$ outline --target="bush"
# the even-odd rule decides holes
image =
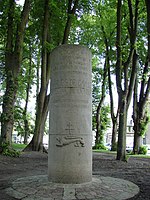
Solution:
[[[146,155],[147,153],[147,147],[145,146],[141,146],[139,149],[139,154],[141,154]]]
[[[93,148],[93,149],[106,150],[108,149],[102,144],[96,144]]]
[[[14,149],[7,143],[2,143],[1,146],[1,151],[2,155],[13,157],[19,157],[20,153],[21,152],[19,152]]]

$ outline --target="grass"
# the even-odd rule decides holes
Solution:
[[[91,151],[95,152],[104,153],[112,154],[116,154],[116,151],[112,151],[99,149],[95,149]]]
[[[150,155],[144,155],[140,154],[136,155],[129,153],[126,154],[128,159],[130,157],[144,158],[149,158],[150,160]],[[115,151],[103,150],[99,149],[101,150],[98,149],[92,150],[94,152],[103,153],[112,154],[116,155],[118,153]]]
[[[20,151],[22,151],[26,146],[26,144],[23,144],[13,143],[12,146],[15,150]]]
[[[26,144],[23,144],[13,143],[12,146],[15,150],[20,151],[22,151],[26,146]],[[100,149],[96,149],[92,150],[93,152],[104,153],[116,155],[116,151],[102,150],[103,149],[98,150]],[[150,155],[144,155],[140,154],[138,155],[134,155],[130,153],[127,153],[127,157],[129,158],[130,157],[134,157],[141,158],[139,157],[144,158],[150,158]]]

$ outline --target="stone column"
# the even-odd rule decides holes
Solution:
[[[92,179],[92,109],[91,86],[92,69],[91,66],[91,54],[88,48],[78,45],[62,45],[53,50],[50,60],[51,60],[50,66],[51,68],[51,74],[50,113],[50,129],[49,136],[48,169],[48,173],[49,181],[60,183],[79,183],[90,182]]]

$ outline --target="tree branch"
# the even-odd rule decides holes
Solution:
[[[75,0],[74,5],[71,11],[72,2],[73,4],[72,0],[70,0],[68,3],[68,11],[67,16],[68,14],[67,19],[66,26],[65,27],[63,39],[62,44],[67,44],[70,30],[71,26],[72,18],[75,14],[76,9],[78,5],[79,0]]]
[[[131,76],[128,90],[127,99],[127,105],[129,108],[129,104],[131,100],[133,88],[134,88],[136,76],[137,74],[137,66],[138,56],[136,52],[136,49],[134,52],[132,66]]]
[[[30,8],[31,0],[25,0],[25,1],[22,13],[21,14],[21,20],[19,24],[18,23],[16,38],[15,51],[19,53],[21,53],[22,46],[24,34],[24,29],[25,31],[27,21],[29,16]]]
[[[116,70],[116,81],[117,89],[118,93],[122,92],[121,79],[121,73],[122,61],[121,46],[121,15],[122,5],[122,1],[120,0],[118,0],[117,9],[117,34],[116,41],[117,55]]]
[[[7,38],[6,49],[6,53],[12,53],[13,49],[13,36],[12,38],[13,29],[14,25],[13,27],[14,18],[15,2],[14,0],[9,0],[8,16],[8,26],[7,31],[8,29],[7,34]]]

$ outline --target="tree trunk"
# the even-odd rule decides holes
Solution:
[[[101,108],[101,104],[99,101],[99,104],[97,108],[96,115],[96,132],[95,141],[95,145],[100,143],[100,112]]]
[[[118,116],[114,118],[112,118],[113,127],[112,128],[112,134],[111,147],[111,151],[116,151],[117,149],[117,127],[118,123],[117,125]]]
[[[116,159],[125,161],[126,159],[126,133],[127,115],[128,107],[129,107],[135,82],[135,80],[137,72],[136,68],[137,66],[137,56],[135,46],[136,37],[137,33],[137,29],[138,11],[139,0],[136,0],[135,5],[135,9],[133,9],[132,2],[129,0],[128,1],[129,14],[130,24],[128,28],[129,33],[130,45],[130,50],[127,58],[125,63],[122,61],[122,57],[121,38],[122,34],[121,29],[122,9],[122,1],[118,0],[117,7],[117,36],[116,40],[117,52],[116,73],[116,80],[117,90],[119,98],[119,121],[118,138],[117,155]],[[130,64],[132,66],[129,71],[129,69]],[[133,10],[135,11],[133,14]]]
[[[106,53],[106,63],[107,67],[108,79],[108,84],[109,92],[110,100],[111,116],[112,121],[113,125],[112,129],[112,133],[111,148],[112,151],[115,151],[117,147],[116,139],[117,131],[117,123],[118,113],[118,109],[117,108],[117,112],[115,117],[114,110],[114,102],[113,98],[112,85],[111,77],[110,66],[110,57],[109,59],[110,51],[109,44],[106,34],[104,27],[105,26],[102,26],[102,30],[105,43]]]
[[[138,116],[134,122],[135,123],[134,128],[134,141],[133,152],[134,154],[138,154],[139,153],[139,149],[142,144],[142,136],[140,136],[139,131],[140,133],[139,127],[139,123],[138,125],[139,121],[139,117]]]
[[[134,154],[138,154],[140,149],[140,146],[144,145],[143,144],[143,140],[142,136],[144,135],[146,131],[146,127],[148,123],[148,119],[146,110],[145,106],[142,110],[142,107],[141,102],[136,102],[135,105],[137,104],[138,105],[136,109],[134,107],[133,117],[134,125],[133,130],[134,128],[134,143],[133,150]]]
[[[49,96],[45,96],[44,102],[40,102],[40,99],[44,97],[41,96],[39,99],[38,104],[38,109],[40,110],[37,110],[37,114],[36,118],[35,127],[34,135],[32,141],[32,146],[33,144],[32,149],[34,151],[43,151],[43,139],[45,123],[47,116],[48,112]],[[43,95],[45,95],[44,93]],[[42,106],[42,110],[41,108]]]
[[[104,102],[106,90],[106,86],[107,70],[107,62],[105,61],[104,67],[104,71],[102,83],[102,90],[101,88],[102,92],[101,97],[97,108],[96,117],[96,133],[95,140],[95,144],[103,143],[103,135],[100,135],[101,133],[100,123],[101,124],[100,114],[103,102]]]
[[[15,80],[13,76],[9,74],[10,75],[7,75],[6,86],[6,91],[3,97],[3,105],[2,107],[3,111],[2,115],[1,132],[1,142],[10,144],[11,146],[12,135],[14,120],[14,105],[16,100],[17,86],[16,80]],[[7,70],[7,74],[10,73]],[[12,61],[13,60],[9,61],[12,62]]]
[[[31,141],[24,150],[25,151],[45,151],[44,147],[43,146],[43,139],[45,123],[47,118],[48,111],[48,107],[50,95],[48,95],[47,97],[46,95],[43,111],[41,112],[37,111],[36,121],[35,124],[35,128],[36,128],[34,132],[34,135]],[[40,105],[39,101],[38,102]],[[38,108],[39,110],[39,105]]]
[[[119,105],[120,109],[119,116],[119,122],[118,139],[117,154],[117,158],[115,159],[119,160],[126,161],[126,131],[127,115],[127,107],[126,98],[124,94],[123,94],[121,95],[120,96]]]
[[[11,33],[13,29],[14,15],[15,6],[15,2],[12,0],[13,1],[9,1],[8,14],[8,20],[7,39],[6,49],[5,58],[5,63],[6,81],[6,89],[5,93],[3,97],[2,113],[1,120],[1,142],[7,143],[11,144],[12,133],[13,129],[14,113],[14,104],[16,100],[16,95],[15,82],[16,76],[15,78],[12,70],[14,67],[13,65],[15,64],[13,58],[14,58],[12,50],[13,46],[12,44]]]
[[[149,75],[150,57],[150,1],[146,0],[145,1],[147,13],[147,32],[148,38],[147,36],[148,43],[148,47],[147,56],[145,60],[145,65],[142,74],[142,78],[140,91],[139,100],[138,99],[137,89],[138,87],[138,80],[136,80],[136,82],[134,92],[133,105],[134,105],[133,110],[133,114],[134,128],[133,126],[134,132],[134,145],[133,150],[134,154],[138,154],[139,153],[139,149],[142,144],[142,135],[144,134],[143,127],[144,126],[148,123],[146,109],[146,103],[147,103],[150,92],[150,79]]]
[[[74,2],[74,6],[72,0],[69,0],[68,3],[67,19],[66,25],[65,27],[63,39],[62,44],[67,44],[70,31],[72,20],[72,19],[75,14],[76,9],[78,5],[78,1],[80,0],[75,0]]]
[[[110,100],[111,116],[113,126],[112,129],[112,134],[111,147],[111,151],[116,151],[117,147],[117,127],[118,123],[117,125],[118,117],[118,110],[117,108],[117,112],[115,116],[114,109],[114,102],[112,88],[112,84],[111,77],[110,68],[109,59],[108,62],[108,78],[109,92]]]
[[[134,139],[133,150],[134,154],[138,154],[139,149],[138,136],[138,131],[139,133],[138,128],[139,130],[138,123],[139,122],[138,115],[139,117],[138,112],[139,112],[138,105],[138,91],[137,93],[138,89],[138,84],[137,75],[136,77],[134,89],[133,98],[133,117],[132,115],[134,124],[133,128],[134,132]]]
[[[14,107],[16,100],[16,96],[18,88],[18,75],[20,71],[21,64],[22,58],[22,52],[23,42],[24,32],[28,19],[30,8],[30,1],[26,0],[21,14],[21,18],[20,22],[17,27],[17,31],[18,32],[14,33],[14,20],[15,6],[16,4],[14,0],[9,0],[8,15],[8,24],[7,39],[5,55],[5,60],[6,80],[6,89],[5,93],[3,97],[2,114],[1,135],[1,142],[11,144],[13,127],[14,123]]]
[[[141,137],[139,133],[140,133],[140,117],[139,113],[140,109],[139,110],[138,94],[138,81],[136,77],[136,79],[134,88],[133,103],[133,120],[134,124],[133,128],[134,132],[134,139],[133,152],[134,154],[138,154],[139,153],[139,149],[141,145]]]
[[[45,0],[45,5],[44,9],[45,9],[43,25],[42,47],[42,52],[41,75],[41,86],[37,101],[36,119],[35,124],[34,135],[31,141],[28,145],[24,150],[25,151],[31,151],[29,150],[38,151],[43,151],[43,137],[45,122],[47,117],[49,100],[49,94],[47,97],[47,93],[49,82],[50,77],[49,60],[49,55],[50,55],[46,48],[45,43],[47,42],[48,38],[49,20],[48,22],[49,16],[49,0]]]
[[[45,10],[43,27],[42,46],[42,53],[41,76],[41,86],[37,101],[37,108],[35,126],[34,135],[31,141],[28,146],[24,149],[24,151],[28,150],[39,151],[43,150],[43,143],[42,143],[44,131],[45,122],[47,117],[49,100],[50,96],[46,94],[48,93],[47,92],[50,76],[49,57],[49,51],[48,53],[45,46],[45,42],[49,40],[48,31],[48,27],[49,9],[49,5],[48,7],[49,0],[45,0]],[[64,36],[62,44],[63,44],[67,43],[70,29],[71,25],[72,19],[70,15],[74,15],[75,13],[76,8],[78,4],[78,0],[75,1],[74,4],[73,8],[71,10],[72,4],[72,0],[69,0],[68,7],[68,17],[64,33]]]
[[[32,65],[32,60],[31,55],[32,57],[31,45],[29,45],[30,53],[29,68],[28,75],[28,79],[26,89],[26,96],[25,105],[23,113],[24,119],[24,132],[25,130],[24,137],[24,144],[27,144],[27,141],[29,133],[29,126],[27,116],[27,112],[29,97],[30,90],[31,84],[31,73],[32,69],[31,71]]]

